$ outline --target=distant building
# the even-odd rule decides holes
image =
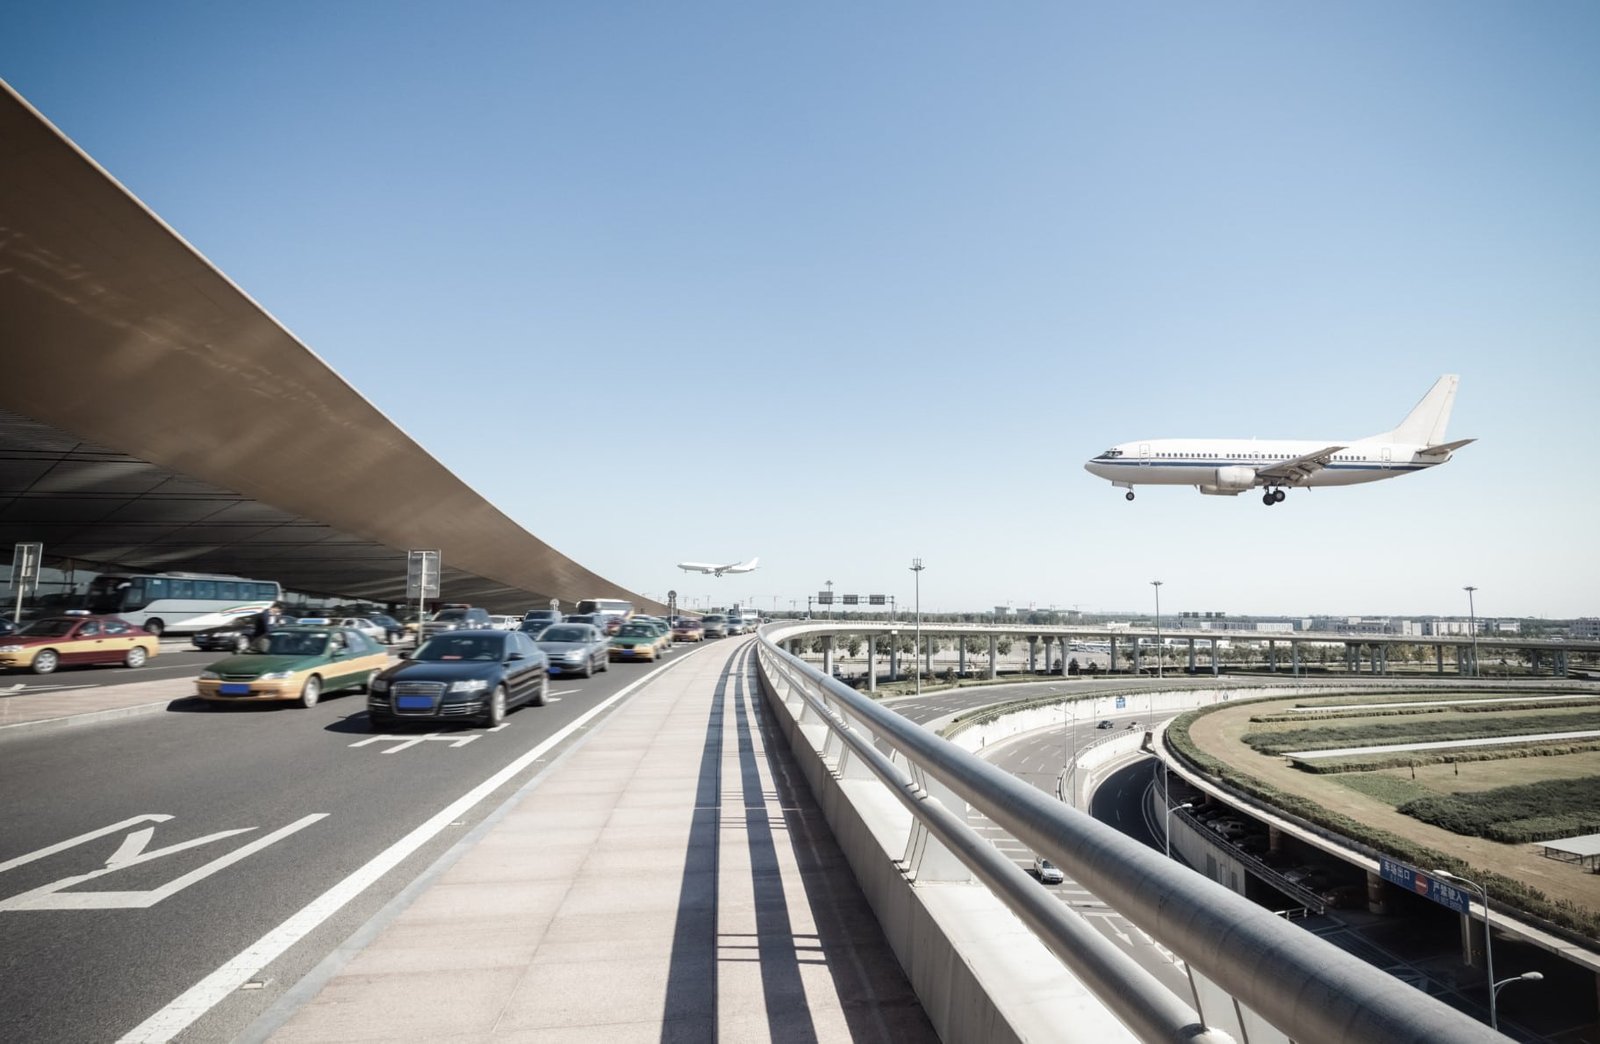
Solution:
[[[1574,620],[1569,628],[1569,633],[1572,638],[1586,640],[1600,640],[1600,618],[1594,617],[1587,617]]]
[[[1431,636],[1470,636],[1472,632],[1472,624],[1469,620],[1449,619],[1437,619],[1429,622],[1427,633]],[[1482,629],[1482,621],[1479,621],[1479,629]]]
[[[1254,629],[1259,632],[1266,633],[1291,633],[1295,630],[1293,622],[1283,621],[1256,621]]]

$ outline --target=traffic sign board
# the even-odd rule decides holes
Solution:
[[[1468,912],[1470,895],[1463,891],[1427,872],[1386,857],[1380,857],[1380,877],[1437,903],[1463,914]]]

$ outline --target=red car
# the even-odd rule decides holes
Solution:
[[[59,666],[85,664],[120,664],[130,667],[140,667],[160,650],[157,636],[116,616],[73,615],[38,619],[0,639],[0,668],[27,668],[38,674],[50,674]]]

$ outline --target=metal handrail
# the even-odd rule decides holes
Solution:
[[[831,708],[820,719],[869,766],[877,764],[861,751],[869,747],[880,760],[885,745],[1045,857],[1236,999],[1298,1042],[1460,1042],[1504,1040],[1495,1031],[1317,937],[1292,926],[1248,900],[1060,802],[829,677],[776,644],[812,630],[805,624],[763,627],[760,639],[762,669],[778,673],[814,707]],[[923,814],[936,806],[924,794],[917,802],[901,797],[915,816],[1022,918],[1038,888],[1024,889],[1009,874],[980,872],[976,850],[992,846],[954,836],[948,842]],[[899,795],[911,784],[902,774],[893,782],[873,769]],[[1121,1014],[1117,996],[1095,989],[1102,1001]],[[1136,1004],[1154,1003],[1141,989]],[[1151,1039],[1167,1039],[1165,1025]]]

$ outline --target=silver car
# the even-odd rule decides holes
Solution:
[[[547,671],[551,674],[577,674],[589,678],[598,671],[609,670],[608,640],[604,633],[592,625],[575,623],[558,623],[546,627],[534,643],[546,654],[549,662]]]

